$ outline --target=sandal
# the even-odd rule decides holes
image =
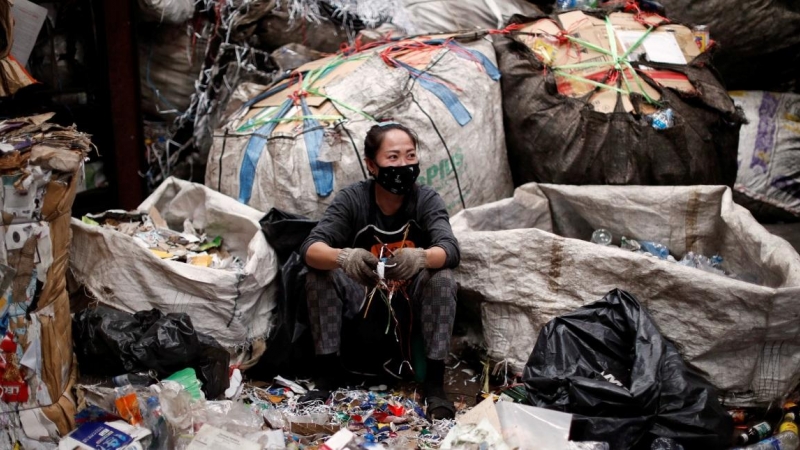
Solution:
[[[441,397],[437,395],[431,395],[426,397],[427,408],[426,409],[426,415],[429,421],[444,419],[455,419],[455,407],[453,403],[445,397]]]

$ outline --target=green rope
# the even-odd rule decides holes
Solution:
[[[561,76],[590,84],[599,88],[601,88],[615,91],[624,95],[629,95],[629,91],[626,91],[610,85],[597,82],[593,80],[583,77],[570,74],[566,72],[562,72],[558,68],[553,71]]]
[[[373,117],[362,111],[321,92],[319,89],[311,87],[317,82],[330,70],[334,69],[345,62],[367,59],[369,56],[361,56],[349,58],[344,58],[340,55],[337,55],[326,64],[316,69],[309,71],[298,90],[305,92],[314,96],[322,97],[330,101],[335,105],[354,112],[363,116],[372,121],[376,121]],[[237,129],[237,132],[244,132],[268,123],[302,121],[309,119],[321,121],[333,121],[345,118],[340,115],[309,115],[263,119],[278,111],[278,107],[267,107]]]
[[[647,102],[660,106],[662,104],[651,97],[644,88],[641,79],[635,69],[628,60],[629,55],[636,49],[641,46],[649,34],[655,29],[651,25],[642,35],[622,56],[618,55],[617,43],[615,31],[609,17],[606,15],[605,26],[609,41],[609,50],[570,35],[565,35],[570,41],[601,54],[611,57],[611,61],[599,61],[571,64],[553,67],[554,72],[564,77],[589,84],[599,88],[615,91],[621,94],[630,96],[633,90],[625,74],[627,68],[640,89],[642,95]],[[571,70],[612,65],[614,70],[620,72],[628,91],[616,87],[594,81],[585,77],[568,73],[564,70]]]

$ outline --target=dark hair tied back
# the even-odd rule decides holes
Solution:
[[[405,126],[396,122],[383,122],[371,127],[365,138],[364,145],[364,153],[365,157],[374,160],[386,134],[392,130],[399,130],[405,132],[411,139],[416,148],[418,145],[418,138],[412,130]]]

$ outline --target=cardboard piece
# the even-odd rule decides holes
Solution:
[[[486,420],[498,433],[502,433],[502,429],[500,424],[500,420],[495,405],[495,401],[496,399],[494,395],[489,395],[489,396],[473,408],[457,419],[457,424],[477,424],[484,420]]]
[[[0,60],[0,97],[10,96],[14,94],[19,90],[37,82],[12,55],[9,56]]]
[[[559,94],[571,97],[582,97],[596,90],[589,101],[597,111],[608,113],[613,112],[617,103],[618,92],[601,88],[586,80],[602,83],[608,78],[612,81],[606,84],[615,85],[610,56],[574,42],[559,44],[555,37],[561,31],[552,20],[542,19],[529,25],[522,30],[527,33],[538,33],[540,36],[520,35],[518,39],[527,45],[545,63],[555,68],[593,62],[608,62],[608,65],[578,68],[561,69],[568,75],[556,74],[555,78]],[[657,27],[629,55],[628,60],[640,62],[640,56],[654,62],[682,65],[689,63],[700,53],[693,41],[690,28],[680,25],[659,25],[650,17],[650,24]],[[576,10],[557,15],[561,28],[574,37],[610,52],[611,48],[606,21]],[[634,15],[626,13],[613,13],[608,17],[614,29],[614,37],[618,54],[622,55],[639,41],[648,28],[635,19]],[[651,73],[653,81],[664,87],[678,90],[685,93],[695,94],[696,90],[686,76],[680,73],[662,69]],[[630,73],[625,73],[629,84],[621,83],[620,88],[631,93],[646,94],[656,101],[661,97],[657,90],[642,78],[638,83]],[[622,97],[624,111],[631,112],[635,109],[627,96]],[[650,68],[640,67],[644,71]]]
[[[135,427],[123,421],[115,421],[106,423],[89,422],[84,424],[59,442],[58,450],[72,450],[76,449],[87,450],[103,449],[108,450],[135,448],[132,444],[137,442],[151,435],[151,431],[144,427]],[[252,447],[244,447],[240,450],[248,450]],[[221,449],[228,447],[217,447]]]

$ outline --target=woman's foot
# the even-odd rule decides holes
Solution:
[[[445,369],[444,360],[433,360],[428,358],[426,361],[426,370],[424,386],[427,407],[426,414],[429,420],[448,419],[453,419],[455,416],[455,408],[453,402],[448,400],[444,389],[444,375]]]
[[[426,389],[426,405],[427,403],[426,413],[428,420],[451,419],[455,418],[455,408],[453,402],[448,399],[443,388],[429,388]]]

